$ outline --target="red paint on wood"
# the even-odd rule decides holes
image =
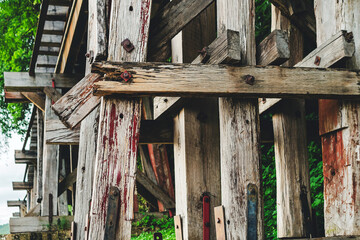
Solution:
[[[319,134],[322,135],[334,130],[337,127],[339,118],[340,109],[338,100],[328,99],[320,99],[319,102]]]
[[[150,10],[151,2],[150,0],[143,0],[141,6],[141,19],[140,17],[141,27],[140,31],[141,47],[142,49],[146,49],[145,46],[147,44],[148,34],[148,28],[150,13],[149,15]]]

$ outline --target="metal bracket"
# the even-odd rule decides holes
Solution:
[[[134,50],[135,47],[134,46],[128,38],[126,39],[125,40],[121,42],[121,44],[125,50],[129,53]]]
[[[182,231],[182,223],[181,218],[178,214],[177,216],[174,216],[175,232],[176,240],[183,240]]]
[[[215,225],[216,233],[216,239],[219,240],[226,240],[225,223],[224,210],[223,206],[219,206],[214,208]]]
[[[210,240],[210,196],[206,193],[204,193],[202,197],[203,207],[203,240]]]
[[[249,183],[247,187],[247,216],[248,220],[247,233],[247,240],[257,240],[257,220],[258,196],[258,192],[257,187],[255,184]]]
[[[119,211],[120,192],[118,188],[114,186],[111,186],[110,188],[108,201],[107,216],[105,225],[105,229],[104,240],[111,240],[116,239],[116,228]]]

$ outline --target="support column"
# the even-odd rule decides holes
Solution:
[[[41,204],[41,216],[49,216],[51,208],[49,208],[51,199],[52,198],[52,214],[57,216],[58,210],[57,212],[58,189],[58,171],[59,149],[59,145],[49,145],[44,142],[43,147],[43,177],[42,181],[43,191],[43,198]],[[57,117],[51,108],[51,104],[52,100],[46,95],[45,106],[45,117],[44,122],[48,121],[46,120],[56,119]],[[44,138],[46,138],[45,133],[46,135],[46,124],[44,127]],[[50,197],[51,193],[52,197]]]
[[[37,198],[36,200],[39,204],[43,198],[42,192],[42,188],[43,166],[43,149],[44,143],[43,145],[44,135],[44,131],[43,112],[39,109],[37,109],[37,166],[36,164],[37,170]]]
[[[325,235],[329,237],[333,236],[354,235],[360,235],[360,217],[359,213],[360,207],[360,168],[360,131],[359,127],[360,121],[360,113],[359,115],[360,102],[356,101],[326,100],[319,100],[319,128],[322,142],[323,162],[324,184],[324,205]],[[360,2],[355,0],[342,1],[335,1],[315,0],[315,12],[317,28],[317,44],[318,46],[327,40],[333,35],[342,30],[346,30],[352,32],[355,44],[355,51],[354,55],[350,60],[346,61],[346,67],[353,69],[360,69],[360,24]]]
[[[258,99],[250,99],[220,98],[219,103],[220,127],[221,181],[222,204],[224,207],[226,222],[226,239],[263,239],[263,213],[261,164],[259,126]],[[218,35],[229,29],[235,31],[239,31],[240,37],[241,59],[244,65],[256,65],[255,48],[255,0],[223,0],[217,2],[218,28]]]
[[[312,215],[311,213],[310,182],[307,143],[306,133],[305,106],[305,100],[291,99],[283,99],[273,116],[274,138],[274,143],[276,167],[277,191],[277,230],[278,238],[291,238],[310,237]],[[280,10],[276,8],[272,5],[272,30],[279,29],[287,31],[289,41],[290,59],[282,65],[291,67],[303,59],[303,52],[304,38],[302,33],[295,26],[291,25],[290,21],[281,14]]]

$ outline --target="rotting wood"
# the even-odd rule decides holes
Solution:
[[[100,102],[100,97],[96,96],[93,96],[93,84],[96,82],[101,80],[100,75],[96,74],[89,74],[80,81],[70,90],[53,105],[52,108],[57,115],[58,115],[60,119],[67,127],[72,128],[76,127],[89,113],[95,109]]]
[[[58,60],[55,69],[55,73],[64,73],[71,72],[72,68],[81,44],[81,40],[83,36],[86,29],[87,14],[87,6],[88,0],[77,0],[73,2],[69,16],[66,25],[62,43],[58,55]]]
[[[28,72],[4,72],[4,79],[5,83],[4,83],[6,91],[13,92],[19,92],[23,91],[27,92],[31,91],[34,92],[39,91],[43,91],[43,87],[52,87],[52,79],[54,79],[57,88],[72,88],[81,78],[79,75],[65,74],[36,73],[34,76],[29,76]]]
[[[162,10],[160,10],[151,22],[151,33],[149,41],[149,61],[164,61],[164,52],[166,52],[166,44],[182,30],[186,25],[203,11],[207,7],[214,1],[212,0],[191,0],[189,1],[173,0],[166,5]]]
[[[10,218],[9,227],[10,225],[10,233],[19,233],[38,232],[49,231],[49,218],[47,217],[25,217],[21,218]],[[73,216],[53,216],[53,222],[57,222],[61,220],[61,219],[70,222],[73,220]]]
[[[281,13],[291,21],[291,23],[295,25],[309,37],[312,41],[316,42],[316,24],[314,12],[314,8],[311,3],[311,1],[299,1],[277,0],[269,0],[273,5],[280,9]]]
[[[226,98],[219,98],[220,131],[221,195],[221,203],[224,207],[227,224],[226,225],[226,233],[227,239],[264,239],[264,234],[263,209],[261,175],[261,168],[260,137],[258,105],[258,100],[252,99]],[[255,0],[226,0],[217,2],[217,7],[218,21],[217,28],[220,33],[228,29],[232,29],[239,32],[241,37],[240,41],[241,63],[245,65],[256,65],[255,26]],[[248,197],[247,189],[250,184],[258,190],[257,196],[253,199],[257,204],[251,215],[248,211],[250,208]],[[264,79],[263,77],[255,76],[249,72],[244,75],[253,75],[256,83],[256,79]],[[248,79],[248,83],[252,83],[252,78]],[[253,234],[256,234],[256,238],[250,238]]]
[[[33,186],[33,183],[31,182],[12,182],[13,188],[13,190],[31,190]]]
[[[120,189],[120,200],[121,202],[119,218],[116,224],[116,238],[122,240],[130,239],[131,235],[131,221],[133,218],[133,201],[135,185],[135,178],[138,140],[140,127],[141,115],[141,99],[132,99],[103,97],[101,106],[99,130],[99,140],[97,148],[96,165],[97,170],[95,174],[92,201],[89,239],[103,239],[104,235],[104,226],[106,218],[107,198],[110,185]],[[108,60],[122,61],[141,62],[146,60],[148,36],[151,12],[151,0],[140,0],[135,2],[128,0],[116,0],[111,3],[110,23],[109,30]],[[119,44],[125,40],[127,38],[134,44],[134,49],[130,52],[125,51]]]
[[[259,66],[254,66],[238,67],[222,65],[204,65],[149,63],[125,63],[103,62],[103,63],[93,63],[93,71],[99,73],[106,74],[105,81],[99,81],[94,84],[94,95],[120,94],[142,96],[178,96],[217,97],[221,96],[254,97],[311,97],[334,98],[358,98],[360,92],[358,85],[360,77],[356,71],[347,71],[335,69],[325,69],[291,68],[272,66],[263,67]],[[118,82],[119,73],[126,70],[132,74],[131,83]]]
[[[161,201],[166,209],[175,208],[175,203],[173,199],[163,190],[156,184],[152,181],[146,176],[142,172],[138,171],[136,174],[136,181],[139,185],[140,184],[148,191],[157,199]]]
[[[325,236],[330,237],[334,236],[353,235],[360,235],[360,230],[359,226],[360,216],[358,213],[360,208],[359,193],[359,180],[360,173],[358,165],[359,163],[359,145],[360,141],[359,136],[359,111],[360,105],[358,101],[332,100],[322,99],[319,102],[319,129],[323,130],[321,139],[322,143],[323,168],[324,182],[324,210]],[[360,1],[336,1],[332,2],[315,0],[315,8],[317,27],[317,44],[320,45],[325,42],[333,35],[337,33],[341,30],[345,30],[352,33],[355,41],[355,49],[354,56],[344,61],[344,66],[351,69],[360,69],[360,31],[359,27],[360,21]]]
[[[54,102],[56,103],[62,96],[62,94],[57,90],[55,89],[57,88],[49,87],[45,87],[44,89],[44,93]]]
[[[283,63],[290,58],[290,54],[289,45],[287,32],[280,30],[276,29],[269,34],[257,47],[257,65],[279,65]]]
[[[78,127],[77,127],[73,129],[68,129],[60,120],[56,119],[50,119],[52,120],[47,120],[45,123],[46,127],[45,140],[46,144],[61,145],[79,145],[80,132],[80,128]]]
[[[34,92],[22,92],[20,93],[24,96],[38,108],[43,111],[45,111],[45,101],[43,97],[39,94]]]
[[[41,204],[41,216],[50,216],[50,211],[49,206],[51,205],[53,206],[52,213],[53,215],[57,215],[57,211],[58,187],[58,182],[59,150],[59,146],[55,145],[48,145],[44,140],[43,145],[43,163],[42,190],[43,192]],[[50,120],[58,118],[51,109],[51,99],[46,96],[44,122]],[[44,123],[44,139],[46,139],[47,126]],[[52,202],[50,196],[50,195],[52,195]]]
[[[77,177],[77,169],[75,168],[71,173],[66,176],[63,180],[59,182],[58,189],[58,195],[60,196],[64,191],[73,186],[73,185],[76,181]]]

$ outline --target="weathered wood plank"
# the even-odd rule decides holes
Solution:
[[[58,207],[58,215],[61,216],[67,216],[69,215],[68,200],[68,192],[64,190],[68,189],[66,187],[60,194],[59,192],[60,186],[63,187],[65,185],[61,184],[66,176],[66,163],[69,164],[70,160],[70,155],[69,146],[60,146],[59,153],[59,175],[58,196],[58,204],[57,209]]]
[[[50,87],[46,87],[44,88],[44,92],[53,102],[57,102],[62,96],[62,95],[58,90],[57,92],[56,88]]]
[[[8,103],[26,103],[31,102],[26,98],[19,92],[10,92],[4,91],[5,95],[5,102]]]
[[[43,167],[42,186],[43,190],[41,205],[41,216],[49,216],[50,212],[49,206],[52,205],[52,214],[57,216],[58,184],[59,148],[59,145],[48,145],[44,140],[43,145]],[[44,122],[51,120],[58,118],[51,109],[51,99],[46,96]],[[44,139],[48,138],[47,137],[47,126],[48,125],[44,124]],[[52,194],[52,202],[50,196]]]
[[[58,190],[58,194],[59,196],[66,190],[70,187],[72,187],[75,182],[76,182],[77,176],[77,169],[75,168],[72,172],[65,177],[61,182],[59,182]]]
[[[323,130],[322,142],[324,186],[324,210],[325,236],[329,237],[347,235],[360,235],[360,230],[359,225],[360,217],[358,213],[360,208],[359,193],[359,181],[360,171],[358,167],[359,161],[359,127],[360,122],[359,111],[360,106],[359,101],[327,100],[319,100],[319,128]],[[341,30],[345,30],[352,33],[355,40],[355,49],[354,56],[346,60],[344,65],[351,69],[360,69],[360,31],[359,27],[360,21],[360,1],[338,1],[331,2],[315,0],[315,5],[317,29],[317,44],[320,45],[325,42],[333,35],[337,33]]]
[[[136,180],[137,184],[140,184],[155,197],[163,203],[166,209],[175,208],[175,201],[163,190],[156,184],[152,181],[143,173],[139,171],[136,174]]]
[[[145,63],[124,63],[105,62],[101,63],[93,63],[93,72],[101,72],[106,74],[105,80],[110,81],[99,81],[94,84],[94,94],[98,95],[115,94],[120,94],[142,96],[206,96],[269,97],[312,97],[335,98],[358,98],[359,92],[358,84],[360,77],[356,71],[348,71],[333,69],[284,68],[286,67],[269,66],[265,67],[255,66],[238,67],[222,65],[202,65],[180,64]],[[118,80],[120,72],[126,71],[131,72],[132,77],[131,82],[126,84],[113,80]]]
[[[7,206],[10,207],[19,207],[26,204],[26,203],[25,201],[15,200],[8,200],[7,202]]]
[[[45,102],[44,98],[37,93],[33,92],[22,92],[20,93],[24,96],[38,108],[43,111],[44,111],[45,107]]]
[[[72,129],[68,129],[60,120],[56,119],[50,119],[52,120],[47,120],[45,123],[46,127],[45,140],[46,144],[65,145],[79,145],[80,132],[80,128],[79,127]]]
[[[28,150],[23,151],[21,150],[15,150],[15,156],[14,154],[15,160],[26,160],[35,161],[36,163],[37,157],[37,152]]]
[[[226,222],[226,239],[264,239],[263,220],[263,209],[261,175],[261,156],[259,147],[260,141],[260,136],[258,106],[258,99],[223,98],[219,98],[220,131],[221,195],[221,202],[224,207]],[[217,2],[218,24],[218,31],[222,32],[226,29],[231,29],[239,32],[241,37],[240,41],[241,63],[247,65],[256,65],[255,26],[255,0],[226,0]],[[262,79],[264,78],[255,76],[255,87],[257,79]],[[253,212],[248,210],[253,208]],[[252,188],[251,192],[248,188]]]
[[[87,0],[77,0],[73,2],[69,16],[68,18],[62,42],[59,53],[57,54],[58,60],[55,69],[55,73],[64,73],[71,72],[77,54],[79,50],[82,38],[86,29],[87,14],[85,12],[87,9]]]
[[[280,9],[281,13],[285,16],[296,26],[303,32],[312,40],[315,42],[316,38],[316,24],[314,12],[314,8],[310,1],[299,1],[277,0],[269,0],[273,5]]]
[[[54,112],[58,115],[60,119],[67,127],[72,128],[76,127],[89,113],[95,109],[100,102],[100,97],[96,96],[93,96],[93,84],[96,82],[101,80],[100,75],[96,74],[89,74],[80,81],[70,90],[52,106]]]
[[[46,73],[38,73],[33,76],[29,76],[28,72],[4,72],[5,90],[11,92],[19,92],[23,91],[27,92],[31,91],[35,92],[38,91],[42,91],[44,87],[52,87],[52,79],[54,79],[57,88],[71,88],[82,78],[77,75],[54,74]]]
[[[37,109],[37,115],[36,113],[37,119],[37,169],[37,197],[37,202],[39,203],[43,197],[42,192],[43,194],[42,178],[43,180],[43,156],[44,136],[44,124],[43,120],[44,116],[43,112],[41,110]]]
[[[140,127],[141,113],[141,99],[135,99],[111,98],[105,97],[102,101],[100,117],[99,140],[97,148],[96,167],[97,171],[94,180],[94,189],[92,199],[91,216],[89,239],[103,239],[104,235],[104,226],[106,219],[109,189],[111,185],[119,188],[121,205],[118,220],[115,224],[116,228],[116,238],[122,240],[128,240],[131,236],[131,220],[133,217],[133,199],[134,195],[138,137]],[[141,62],[146,60],[148,38],[151,9],[151,0],[139,0],[135,1],[125,0],[116,0],[111,2],[111,16],[109,30],[109,39],[108,60],[123,61]],[[126,52],[119,44],[125,40],[127,38],[134,44],[134,49],[130,52]]]
[[[173,0],[166,5],[163,9],[158,12],[156,16],[151,22],[151,35],[149,41],[149,61],[164,61],[164,53],[166,49],[164,46],[174,37],[192,20],[198,15],[207,7],[214,1],[212,0],[191,0],[189,1]]]
[[[257,47],[257,65],[279,65],[283,63],[290,58],[290,52],[289,48],[288,35],[286,31],[278,30],[273,30]]]
[[[47,217],[25,217],[23,218],[10,218],[9,227],[10,225],[10,233],[17,233],[36,232],[40,232],[49,231],[49,218]],[[60,217],[58,216],[54,216],[53,218],[53,222],[55,223],[59,220],[60,222],[61,218],[64,221],[70,222],[73,220],[73,216],[64,216]]]
[[[33,186],[33,183],[29,182],[12,182],[13,188],[13,190],[31,190]]]

